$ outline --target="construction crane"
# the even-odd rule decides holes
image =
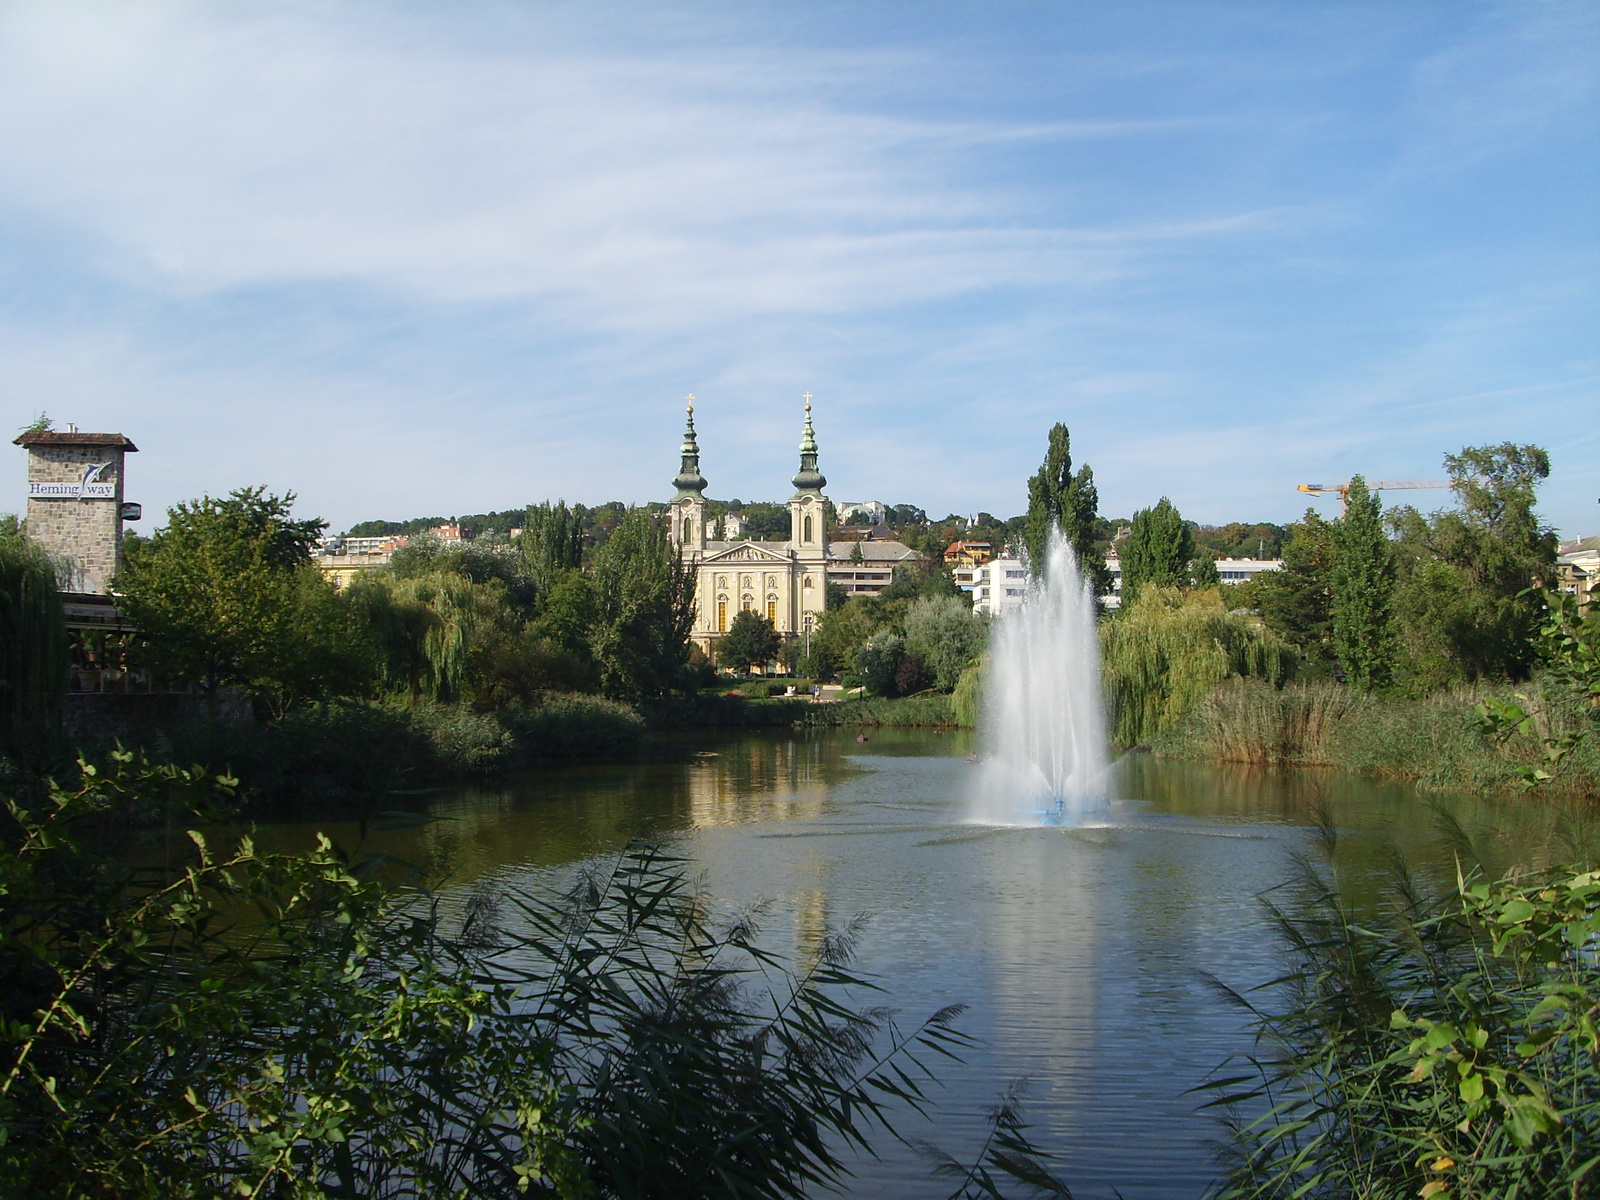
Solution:
[[[1370,492],[1396,490],[1434,489],[1451,487],[1449,481],[1379,481],[1366,484]],[[1299,484],[1297,490],[1312,494],[1336,493],[1339,497],[1341,519],[1345,514],[1351,482],[1347,481],[1336,485],[1310,484]]]

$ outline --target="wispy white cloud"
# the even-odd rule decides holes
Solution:
[[[1059,50],[972,40],[953,30],[862,45],[841,34],[796,47],[753,6],[725,20],[643,9],[621,30],[585,8],[214,7],[185,4],[0,8],[0,245],[27,251],[42,302],[0,303],[0,337],[16,402],[142,427],[154,502],[250,478],[293,486],[330,517],[504,506],[547,495],[648,498],[671,471],[672,396],[702,393],[715,489],[777,495],[792,467],[793,397],[806,385],[829,398],[823,441],[839,487],[948,508],[1014,509],[1048,422],[1068,418],[1113,507],[1129,509],[1167,491],[1201,516],[1286,515],[1279,477],[1386,442],[1402,457],[1439,453],[1427,398],[1541,386],[1582,374],[1581,315],[1596,303],[1582,263],[1595,247],[1564,236],[1524,261],[1405,224],[1435,202],[1428,163],[1456,164],[1450,195],[1481,184],[1502,155],[1565,154],[1594,141],[1580,61],[1597,23],[1495,12],[1481,21],[1385,21],[1371,39],[1319,15],[1219,15],[1240,43],[1209,47],[1131,15],[1074,33],[1077,13],[1037,13]],[[1492,440],[1550,438],[1550,409],[1529,403]],[[1494,425],[1494,401],[1474,401],[1472,427]],[[1393,99],[1365,96],[1376,73]]]

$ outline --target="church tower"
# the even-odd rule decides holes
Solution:
[[[687,397],[687,413],[686,428],[681,449],[681,469],[673,483],[677,491],[670,507],[670,531],[673,542],[686,552],[700,553],[705,550],[707,535],[705,513],[706,504],[703,493],[708,484],[699,469],[699,452],[693,420],[693,394]]]
[[[818,449],[811,417],[811,392],[805,394],[805,420],[800,447],[800,469],[791,481],[797,490],[789,502],[791,517],[791,545],[802,559],[824,557],[826,549],[825,499],[821,491],[827,481],[817,467]]]

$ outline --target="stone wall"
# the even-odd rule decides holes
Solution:
[[[63,563],[64,571],[61,584],[66,591],[106,594],[122,560],[121,533],[125,450],[103,445],[29,445],[29,483],[77,484],[89,464],[111,463],[99,481],[115,484],[112,498],[28,497],[27,526],[30,537]]]

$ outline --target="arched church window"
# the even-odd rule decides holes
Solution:
[[[814,579],[810,576],[805,576],[803,583],[803,587],[806,589],[812,589],[814,585]]]
[[[767,619],[776,629],[777,621],[777,597],[774,595],[769,595],[767,599]]]
[[[742,597],[742,609],[748,611],[752,609],[754,601],[752,596],[747,594]]]
[[[727,629],[727,605],[725,597],[719,597],[717,604],[717,628],[719,632],[725,632]]]
[[[803,518],[803,542],[809,544],[813,538],[813,520],[812,516],[808,514]]]

